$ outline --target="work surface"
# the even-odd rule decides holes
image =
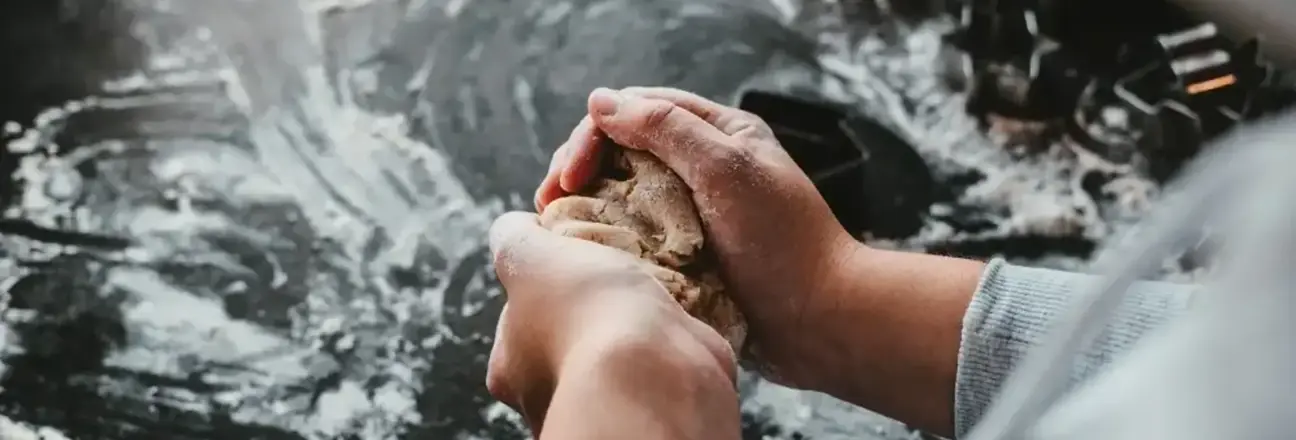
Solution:
[[[854,104],[905,137],[958,194],[939,209],[962,221],[933,221],[915,236],[877,245],[919,249],[954,249],[977,257],[1008,253],[1059,266],[1081,265],[1095,240],[1112,232],[1108,218],[1136,216],[1153,186],[1060,145],[1010,149],[987,138],[962,111],[961,96],[947,89],[936,66],[945,62],[937,22],[867,38],[858,53],[809,13],[794,18],[795,5],[685,0],[407,1],[315,10],[312,2],[176,2],[32,1],[27,12],[0,13],[0,46],[10,61],[0,74],[0,119],[16,121],[6,127],[3,171],[15,178],[0,225],[0,284],[6,291],[0,412],[13,422],[79,439],[523,439],[516,416],[490,399],[483,387],[484,364],[501,298],[482,246],[489,221],[504,209],[525,208],[549,156],[583,112],[585,94],[595,86],[664,85],[686,88],[728,103],[746,86],[816,95]],[[823,397],[789,391],[748,377],[742,381],[747,438],[911,438],[905,428]],[[1080,182],[1097,169],[1107,181],[1100,191],[1121,202],[1099,204]],[[1033,252],[1042,247],[1067,250],[1070,254]]]

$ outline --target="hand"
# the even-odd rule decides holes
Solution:
[[[534,214],[510,213],[497,220],[489,233],[496,272],[508,296],[490,356],[487,378],[488,389],[496,398],[520,411],[538,436],[563,377],[574,377],[573,386],[591,386],[599,375],[611,371],[642,380],[642,376],[650,376],[651,387],[617,394],[628,386],[625,378],[606,381],[610,385],[575,400],[577,405],[604,405],[602,412],[612,411],[606,405],[623,405],[636,399],[654,399],[648,394],[663,393],[657,401],[677,406],[689,398],[688,392],[672,394],[666,384],[704,383],[690,390],[718,388],[727,390],[736,412],[734,355],[727,342],[710,327],[690,317],[634,256],[612,248],[552,233],[540,227]],[[629,410],[626,417],[665,417],[670,410]],[[724,393],[707,393],[698,399],[726,403]],[[593,429],[588,422],[562,427],[566,430]],[[590,399],[611,399],[617,403],[594,402]],[[681,426],[689,422],[676,420],[670,425]],[[636,369],[634,374],[625,373],[629,367]],[[567,413],[582,413],[569,407]]]
[[[537,209],[542,209],[556,198],[579,191],[598,171],[600,146],[606,138],[624,147],[649,151],[665,161],[693,191],[711,246],[718,258],[730,293],[749,321],[754,359],[770,379],[801,388],[817,388],[824,375],[819,356],[825,349],[810,335],[813,318],[831,312],[834,302],[829,294],[854,255],[865,249],[840,225],[811,181],[777,142],[770,128],[756,116],[682,91],[662,88],[631,88],[618,91],[598,89],[589,98],[589,114],[556,152],[548,174],[536,193]]]

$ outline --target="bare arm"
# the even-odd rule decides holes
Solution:
[[[805,320],[818,322],[816,335],[824,335],[823,358],[818,362],[831,368],[819,390],[932,433],[947,435],[953,434],[954,394],[963,317],[972,298],[985,265],[977,261],[920,254],[869,249],[862,246],[841,266],[844,272],[822,298],[814,301],[815,309],[807,311]]]
[[[1010,265],[998,260],[987,265],[976,261],[928,255],[866,249],[861,246],[838,280],[820,303],[829,305],[807,317],[822,323],[815,332],[829,342],[820,363],[832,366],[830,378],[819,390],[947,438],[963,433],[978,420],[1016,364],[1046,331],[1061,309],[1069,305],[1070,297],[1095,278],[1082,274]],[[1075,381],[1079,382],[1093,376],[1147,333],[1187,308],[1194,286],[1143,281],[1133,286],[1122,308],[1090,350],[1077,355]]]

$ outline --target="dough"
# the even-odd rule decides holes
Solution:
[[[626,251],[645,260],[650,271],[689,314],[715,328],[739,354],[748,332],[744,318],[726,295],[712,257],[706,250],[703,228],[689,189],[677,175],[650,153],[619,148],[614,149],[606,176],[590,184],[585,194],[562,197],[548,205],[540,216],[540,223],[548,229],[562,235],[587,240]]]

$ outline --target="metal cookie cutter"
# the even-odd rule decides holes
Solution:
[[[921,229],[934,198],[937,186],[928,165],[910,144],[879,123],[855,114],[842,106],[760,91],[748,91],[741,97],[739,107],[760,117],[768,124],[783,147],[798,165],[812,180],[842,225],[854,234],[866,233],[879,238],[900,238],[913,235]]]

